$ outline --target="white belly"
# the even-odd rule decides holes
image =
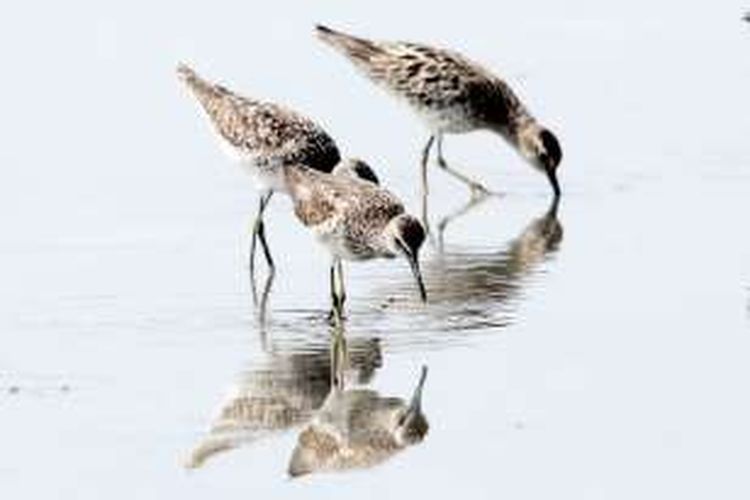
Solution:
[[[283,173],[283,166],[280,162],[273,159],[263,158],[257,155],[244,151],[230,143],[222,137],[219,137],[219,143],[221,148],[228,157],[250,176],[255,186],[258,191],[266,191],[270,190],[279,191],[286,191]]]
[[[347,261],[360,261],[378,258],[390,258],[392,255],[379,248],[368,245],[360,245],[352,246],[342,237],[336,233],[335,229],[331,231],[326,228],[327,224],[324,223],[312,228],[318,242],[325,247],[332,256]]]
[[[281,164],[270,165],[259,162],[253,159],[244,159],[239,162],[240,167],[252,178],[254,184],[259,191],[263,191],[272,190],[280,192],[286,192],[286,186],[284,181],[283,168]]]
[[[464,133],[472,131],[478,128],[475,122],[470,117],[465,108],[458,106],[439,109],[424,107],[417,109],[417,113],[428,129],[436,133]]]

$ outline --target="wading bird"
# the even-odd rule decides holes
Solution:
[[[426,124],[431,134],[422,154],[422,182],[423,196],[427,195],[427,165],[431,148],[436,142],[438,163],[445,171],[468,185],[474,194],[488,192],[482,185],[449,166],[442,154],[443,136],[483,129],[495,132],[506,140],[533,166],[545,174],[556,198],[561,192],[556,172],[562,157],[561,147],[554,134],[535,119],[506,82],[478,64],[453,51],[407,42],[373,41],[339,32],[323,26],[316,26],[316,32],[319,38],[343,54],[371,80],[408,104]]]
[[[405,257],[409,263],[417,283],[422,300],[426,301],[426,293],[419,266],[419,251],[425,238],[425,231],[418,219],[406,213],[403,204],[395,195],[375,184],[353,175],[328,175],[299,165],[285,169],[285,190],[291,197],[297,217],[304,225],[312,230],[317,238],[331,254],[330,283],[334,317],[338,323],[342,319],[345,294],[342,260],[360,261],[378,258]]]
[[[428,370],[423,366],[419,380],[409,403],[398,397],[384,397],[370,389],[346,389],[342,386],[334,385],[321,409],[317,411],[312,420],[300,434],[288,468],[290,476],[295,477],[316,472],[334,472],[357,468],[368,468],[383,462],[409,446],[420,443],[428,432],[429,426],[421,407],[422,392]]]
[[[339,164],[341,157],[335,142],[318,124],[296,112],[277,104],[244,97],[233,92],[221,85],[212,83],[202,78],[194,70],[181,63],[177,69],[178,74],[201,105],[222,145],[232,159],[238,162],[253,178],[257,188],[261,193],[258,210],[252,232],[250,256],[250,269],[254,284],[254,259],[256,248],[256,240],[260,240],[267,263],[272,274],[275,268],[265,236],[263,215],[275,190],[283,188],[283,171],[289,164],[303,164],[314,170],[329,173]]]

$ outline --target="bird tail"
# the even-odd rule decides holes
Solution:
[[[188,65],[180,62],[177,66],[176,71],[178,78],[186,84],[189,89],[201,103],[205,105],[206,101],[211,98],[217,97],[217,87],[204,79],[194,70]]]
[[[382,54],[383,50],[379,45],[371,41],[350,35],[334,30],[322,25],[316,25],[315,30],[317,36],[323,41],[337,50],[341,52],[356,63],[368,63],[375,57]]]
[[[178,76],[182,81],[189,82],[196,80],[199,78],[196,72],[190,67],[186,64],[181,62],[176,66],[176,71]]]
[[[197,88],[205,88],[210,86],[207,82],[198,75],[198,73],[185,63],[178,63],[176,70],[178,78],[186,84],[191,90],[195,90]]]

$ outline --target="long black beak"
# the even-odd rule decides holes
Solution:
[[[423,364],[418,383],[415,389],[408,407],[404,415],[406,421],[409,417],[415,417],[421,410],[421,404],[423,389],[427,374],[427,367]]]
[[[407,258],[411,267],[412,271],[417,282],[421,298],[423,302],[427,302],[427,297],[426,290],[419,265],[418,258],[417,254],[407,253]]]
[[[409,405],[402,415],[399,421],[399,425],[405,427],[409,425],[411,421],[419,415],[421,411],[421,404],[423,389],[427,374],[427,367],[423,365],[418,383],[411,398]]]
[[[556,170],[552,168],[546,168],[546,173],[553,190],[555,198],[559,198],[561,194],[561,189],[557,177]]]

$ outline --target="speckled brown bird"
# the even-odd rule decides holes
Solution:
[[[253,229],[250,260],[251,273],[254,277],[254,259],[256,239],[260,240],[268,264],[272,273],[275,267],[265,237],[263,214],[275,190],[284,189],[283,172],[286,165],[300,163],[320,172],[332,172],[342,159],[333,139],[317,124],[309,118],[278,104],[260,101],[239,95],[218,84],[208,82],[186,65],[180,64],[177,69],[178,74],[201,105],[225,151],[252,176],[261,195],[258,211]]]
[[[427,164],[432,144],[437,143],[438,163],[444,170],[470,186],[473,192],[487,192],[483,186],[449,166],[443,158],[442,149],[443,135],[484,129],[495,132],[508,141],[531,165],[545,173],[557,198],[561,191],[556,172],[562,158],[562,150],[555,135],[535,119],[506,82],[480,65],[453,51],[410,42],[373,41],[339,32],[323,26],[316,26],[316,32],[319,38],[343,54],[371,80],[406,102],[425,122],[431,134],[422,154],[422,174],[423,194],[427,193]]]
[[[341,320],[345,295],[343,280],[342,260],[355,261],[402,256],[407,259],[417,282],[422,300],[427,300],[419,266],[419,251],[425,238],[425,231],[420,221],[405,212],[402,202],[394,195],[382,187],[353,175],[328,175],[299,165],[285,168],[285,189],[292,199],[296,216],[307,227],[311,229],[317,238],[328,250],[332,256],[331,273],[331,294],[333,301],[333,312],[337,320]]]
[[[379,341],[374,338],[356,338],[344,344],[346,360],[345,366],[336,366],[332,348],[323,344],[307,343],[294,346],[294,350],[276,349],[266,353],[265,357],[254,362],[228,390],[208,431],[191,451],[185,465],[189,468],[200,468],[208,459],[231,450],[252,445],[268,437],[280,434],[295,427],[304,425],[324,403],[334,382],[334,370],[339,378],[347,376],[360,385],[369,383],[382,363],[382,354]],[[333,341],[344,343],[342,336],[334,336]]]
[[[362,389],[344,390],[334,385],[322,407],[300,434],[287,471],[293,477],[318,472],[332,472],[371,467],[381,463],[407,447],[421,442],[430,428],[420,406],[427,369],[423,366],[417,386],[409,403],[398,397],[384,397],[372,390]]]

